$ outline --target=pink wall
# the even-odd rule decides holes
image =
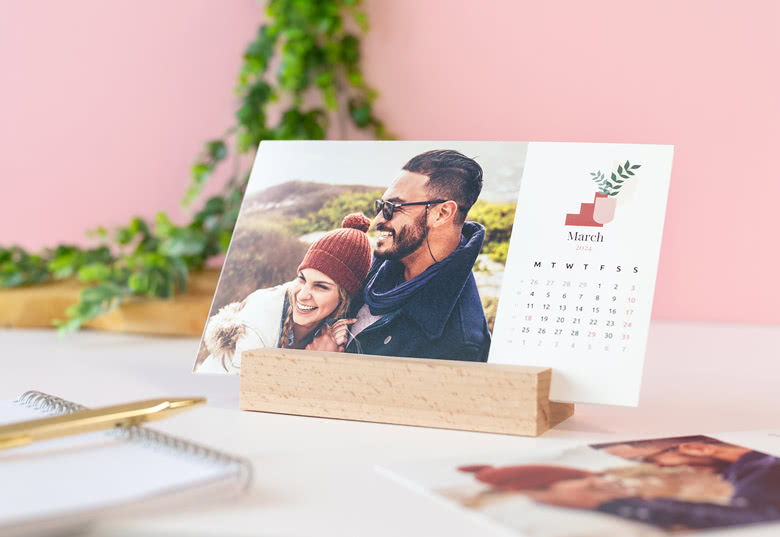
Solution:
[[[654,310],[655,318],[780,323],[776,224],[780,190],[773,150],[780,142],[780,77],[780,5],[772,0],[733,3],[697,1],[535,1],[367,0],[372,29],[364,44],[364,64],[368,78],[381,92],[378,111],[399,138],[669,143],[677,146]],[[0,147],[2,157],[0,243],[16,242],[31,247],[80,238],[87,226],[121,224],[134,214],[152,215],[160,209],[175,213],[191,161],[203,142],[230,125],[234,104],[232,91],[242,51],[260,21],[261,9],[251,0],[122,1],[76,0],[70,2],[5,0],[0,25]]]
[[[773,0],[733,2],[663,0],[648,2],[559,0],[456,2],[445,0],[375,0],[370,3],[371,32],[364,55],[369,80],[383,92],[378,111],[401,138],[660,143],[675,145],[675,157],[654,309],[655,318],[780,323],[780,215],[780,165],[776,162],[780,137],[780,3]]]
[[[0,188],[4,206],[0,214],[0,244],[18,243],[34,249],[60,241],[82,241],[86,228],[124,224],[135,214],[151,217],[160,209],[180,214],[178,204],[188,180],[189,168],[206,139],[218,136],[232,124],[235,99],[233,90],[243,51],[259,25],[263,10],[254,0],[188,0],[168,1],[146,0],[3,0],[0,18]]]

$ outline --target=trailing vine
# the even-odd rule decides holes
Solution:
[[[360,32],[366,32],[369,26],[359,0],[319,0],[315,2],[301,2],[297,0],[268,0],[265,21],[245,51],[236,89],[239,101],[235,124],[223,136],[207,141],[191,167],[191,179],[182,200],[183,207],[191,207],[216,169],[232,158],[231,173],[219,194],[208,199],[187,224],[178,226],[164,213],[158,213],[153,222],[135,216],[128,225],[111,231],[101,228],[89,233],[101,241],[99,247],[85,249],[72,245],[59,245],[34,254],[17,247],[0,247],[0,286],[7,288],[74,277],[88,285],[81,292],[79,301],[67,310],[66,319],[54,322],[62,333],[77,330],[86,322],[113,309],[131,296],[167,298],[186,289],[189,271],[203,267],[208,259],[226,251],[237,217],[249,173],[245,165],[261,140],[324,139],[333,121],[340,127],[342,138],[347,121],[379,138],[390,137],[382,122],[376,118],[372,106],[377,94],[365,83],[360,66]],[[271,106],[278,113],[279,121],[269,121]]]

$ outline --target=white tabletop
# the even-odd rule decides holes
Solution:
[[[639,408],[577,405],[575,416],[539,438],[530,438],[238,411],[238,377],[195,376],[190,373],[198,343],[196,339],[160,338],[90,332],[59,338],[50,330],[0,330],[0,399],[12,399],[29,389],[36,389],[93,407],[159,396],[207,396],[207,407],[155,424],[158,429],[252,459],[257,477],[250,494],[238,501],[192,506],[132,520],[103,521],[89,535],[288,536],[490,535],[482,524],[399,485],[375,471],[375,466],[438,457],[475,455],[534,448],[553,449],[587,441],[606,441],[616,438],[780,428],[778,382],[780,378],[780,327],[656,322],[652,323]],[[754,535],[753,530],[741,530],[727,535]]]

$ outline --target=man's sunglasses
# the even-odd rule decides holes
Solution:
[[[417,202],[395,203],[382,200],[375,200],[375,211],[377,215],[381,211],[384,219],[387,221],[391,220],[396,210],[405,206],[411,206],[424,205],[429,206],[435,204],[443,203],[449,200],[437,200],[423,201]]]

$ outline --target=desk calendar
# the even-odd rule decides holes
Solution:
[[[562,403],[585,402],[632,405],[637,402],[669,181],[672,151],[669,146],[508,142],[264,142],[259,148],[194,370],[205,373],[239,373],[242,351],[263,347],[292,348],[378,356],[550,367],[553,371],[551,399]],[[317,263],[318,270],[333,282],[325,294],[313,295],[300,272],[305,260],[325,256],[336,261]],[[331,326],[342,327],[341,341],[331,336]],[[343,239],[351,248],[333,246]]]
[[[558,401],[637,405],[671,171],[672,147],[647,145],[530,143],[521,183],[516,214],[496,320],[489,362],[551,366],[553,371],[550,399]]]

